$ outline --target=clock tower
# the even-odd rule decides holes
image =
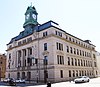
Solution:
[[[30,26],[30,27],[34,27],[34,26],[38,25],[37,18],[38,13],[37,12],[34,6],[32,7],[33,6],[29,6],[26,11],[25,16],[25,23],[23,25],[24,28],[26,28]]]

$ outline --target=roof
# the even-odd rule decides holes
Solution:
[[[50,27],[56,27],[54,28],[58,29],[67,34],[80,40],[91,45],[94,45],[92,44],[91,44],[87,41],[85,39],[85,41],[70,34],[63,30],[59,28],[59,24],[51,20],[45,23],[40,25],[36,25],[36,26],[30,29],[26,29],[23,31],[19,33],[19,35],[11,39],[11,40],[7,45],[11,44],[13,41],[17,41],[30,35],[34,32],[34,30],[38,32],[39,32],[46,29]]]

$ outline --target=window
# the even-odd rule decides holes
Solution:
[[[58,36],[62,37],[62,33],[58,31],[55,31],[56,35],[58,35]]]
[[[80,55],[82,55],[81,50],[80,51]]]
[[[68,65],[70,65],[70,58],[68,56]]]
[[[73,37],[73,42],[75,42],[74,38]]]
[[[20,72],[17,72],[17,79],[20,78]]]
[[[93,54],[93,58],[96,58],[95,54]]]
[[[57,60],[58,64],[64,64],[64,57],[59,55],[57,55]]]
[[[74,65],[73,60],[73,58],[71,58],[72,66]]]
[[[79,71],[79,76],[81,76],[81,71]]]
[[[68,39],[68,36],[66,34],[66,39]]]
[[[44,65],[48,65],[48,56],[44,56]]]
[[[21,50],[19,50],[18,53],[18,57],[21,57]]]
[[[27,37],[27,42],[31,42],[32,41],[32,37],[28,38]]]
[[[78,58],[78,66],[80,66],[80,60]]]
[[[27,43],[26,42],[26,38],[24,41],[23,39],[23,44]]]
[[[81,58],[81,66],[83,66],[83,62]]]
[[[79,55],[79,50],[77,48],[77,55]]]
[[[85,77],[86,75],[86,70],[85,72]]]
[[[69,54],[69,46],[67,46],[67,51]]]
[[[59,49],[59,45],[58,42],[56,43],[57,51]]]
[[[73,77],[75,77],[75,71],[73,69]]]
[[[74,54],[76,54],[76,49],[74,47]]]
[[[28,55],[32,55],[32,48],[29,48],[28,51]]]
[[[71,77],[71,70],[69,70],[69,77]]]
[[[57,31],[55,31],[55,32],[57,36]]]
[[[73,53],[72,47],[70,47],[70,52]]]
[[[83,53],[83,57],[84,55],[84,51],[82,51]]]
[[[9,60],[11,60],[11,54],[9,54]]]
[[[63,51],[63,44],[57,42],[56,44],[57,48],[57,50],[59,50]]]
[[[71,37],[69,37],[69,41],[71,41]]]
[[[97,65],[95,61],[94,63],[94,67],[97,67]]]
[[[43,37],[47,36],[48,35],[47,32],[48,31],[44,32],[43,33]]]
[[[88,60],[88,67],[90,67],[90,62]]]
[[[96,70],[96,75],[98,75],[98,72]]]
[[[85,60],[83,60],[84,64],[85,67]]]
[[[18,41],[18,46],[22,45],[21,44],[21,40],[19,43]]]
[[[76,39],[76,43],[77,45],[77,41]]]
[[[31,72],[27,72],[27,80],[30,80],[31,78]]]
[[[11,46],[10,44],[9,49],[12,48],[12,44]]]
[[[76,75],[78,78],[78,71],[76,69]]]
[[[87,56],[85,51],[85,58]]]
[[[47,43],[44,43],[44,51],[48,50],[47,49]]]
[[[75,66],[77,66],[77,59],[75,59]]]
[[[63,70],[60,70],[60,75],[62,79],[63,77]]]

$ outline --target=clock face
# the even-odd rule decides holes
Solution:
[[[36,15],[34,14],[32,14],[32,16],[35,20],[36,19]]]
[[[29,18],[29,14],[27,14],[26,17],[27,20]]]

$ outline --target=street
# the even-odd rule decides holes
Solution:
[[[36,86],[38,84],[34,82],[35,83],[16,83],[16,86]],[[9,86],[9,83],[1,82],[0,81],[0,86]],[[41,83],[40,82],[40,84],[41,84]]]
[[[72,80],[72,82],[64,82],[52,84],[51,87],[100,87],[100,77],[98,78],[94,78],[90,79],[90,82],[84,83],[79,83],[75,84]],[[36,87],[46,87],[46,85],[39,85],[37,86],[33,86]]]
[[[65,82],[55,83],[50,86],[53,87],[100,87],[100,77],[98,78],[94,78],[90,79],[90,82],[84,83],[79,83],[75,84],[73,81],[69,82]],[[28,86],[41,87],[47,87],[47,85],[37,85],[34,83],[35,84],[30,83],[32,84],[26,83],[25,84],[23,83],[18,84],[20,83],[16,84],[16,86]],[[0,82],[0,86],[8,86],[8,83]]]

